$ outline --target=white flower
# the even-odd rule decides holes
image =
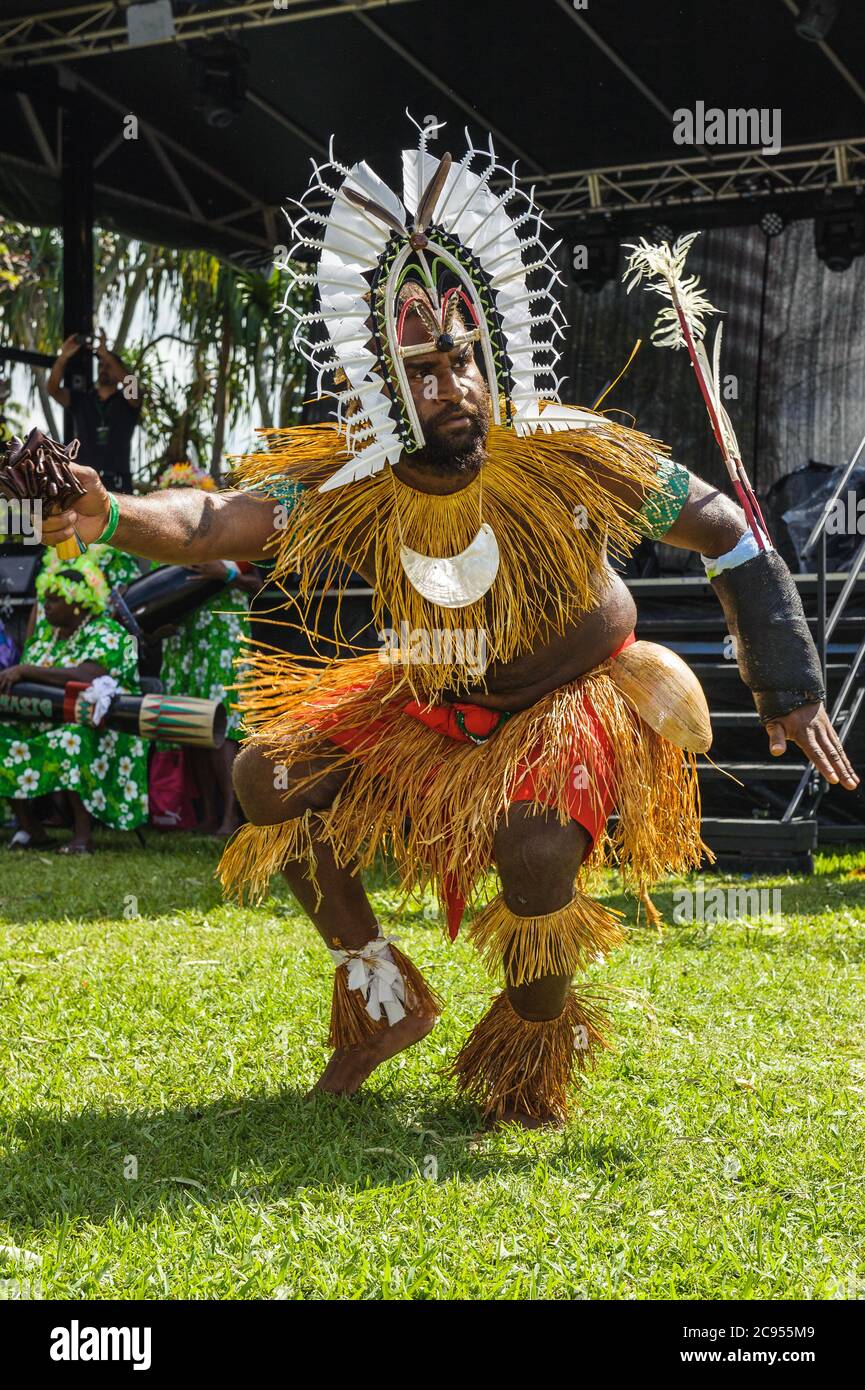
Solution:
[[[137,784],[131,780],[126,782],[123,789],[123,793],[126,800],[130,801],[139,795]]]
[[[131,775],[133,766],[131,758],[124,755],[119,759],[118,766],[118,774],[121,779],[126,779]]]
[[[231,670],[232,666],[232,652],[228,649],[224,649],[220,654],[219,663],[222,669],[227,670]]]
[[[13,763],[17,764],[23,761],[29,761],[30,757],[30,753],[29,746],[24,742],[17,740],[13,740],[10,746],[10,756]]]
[[[92,771],[98,778],[102,779],[107,775],[109,763],[106,756],[102,754],[93,761],[92,766]]]
[[[135,738],[132,743],[132,756],[143,756],[145,750],[144,749],[143,740]]]
[[[35,769],[31,768],[27,768],[19,775],[17,787],[19,791],[25,795],[36,788],[39,782],[39,776]]]
[[[110,730],[101,736],[101,743],[102,751],[106,753],[111,753],[115,748],[117,743],[118,735],[116,731]]]
[[[91,799],[93,805],[97,811],[103,811],[106,805],[106,798],[104,792],[99,788],[98,788],[93,791]]]
[[[109,650],[117,650],[120,645],[120,635],[109,631],[104,634],[104,645]]]
[[[78,767],[70,765],[66,770],[68,781],[72,786],[78,785],[80,778],[80,771]]]
[[[64,752],[71,755],[79,753],[81,745],[81,740],[78,734],[70,730],[64,730],[60,738],[60,745]]]

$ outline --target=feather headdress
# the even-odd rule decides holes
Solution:
[[[290,221],[294,240],[288,259],[319,253],[314,272],[292,272],[284,307],[296,286],[318,289],[319,308],[299,316],[294,341],[318,373],[318,390],[335,400],[338,425],[350,458],[321,485],[325,491],[376,473],[426,443],[403,363],[418,351],[443,350],[464,341],[474,341],[490,390],[494,423],[511,426],[520,434],[573,428],[585,420],[558,401],[557,340],[563,336],[564,319],[552,288],[560,278],[552,256],[558,246],[544,246],[545,223],[531,195],[518,187],[515,170],[498,164],[492,143],[480,150],[470,141],[461,160],[431,155],[427,145],[442,123],[421,126],[417,148],[404,151],[401,199],[363,161],[348,168],[333,157],[314,168],[311,185]],[[428,306],[419,311],[430,342],[410,349],[401,342],[400,289],[414,281]],[[327,211],[319,211],[322,195],[331,200]],[[323,390],[329,373],[337,390]],[[504,186],[491,189],[494,177]]]

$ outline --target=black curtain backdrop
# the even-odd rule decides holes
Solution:
[[[703,232],[689,254],[688,271],[699,274],[711,301],[725,311],[721,376],[736,376],[739,398],[726,401],[751,479],[762,497],[776,479],[813,459],[830,464],[845,464],[865,431],[865,256],[843,273],[830,272],[815,254],[812,220],[793,223],[768,243],[760,228],[725,228]],[[644,342],[628,373],[602,405],[603,410],[622,409],[621,418],[669,444],[674,456],[715,485],[724,486],[726,475],[685,349],[655,348],[648,339],[661,299],[639,287],[627,295],[620,280],[593,295],[569,288],[564,303],[571,329],[562,369],[570,378],[562,387],[563,399],[589,406],[623,366],[637,338]],[[762,354],[759,345],[764,266],[766,277]],[[709,341],[713,337],[716,318],[710,321]]]

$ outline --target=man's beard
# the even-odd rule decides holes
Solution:
[[[477,471],[484,461],[489,425],[489,395],[487,391],[478,407],[462,407],[439,413],[437,420],[468,417],[471,429],[461,436],[459,444],[454,443],[446,430],[441,430],[436,422],[424,425],[425,447],[411,455],[411,464],[419,469],[426,469],[437,474],[449,474],[460,475]]]

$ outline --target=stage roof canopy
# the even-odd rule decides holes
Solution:
[[[479,144],[490,130],[502,162],[517,160],[560,228],[748,221],[771,200],[792,200],[798,216],[859,195],[865,182],[865,17],[860,0],[820,0],[822,12],[838,10],[823,41],[809,41],[796,32],[809,7],[805,0],[705,0],[649,5],[637,0],[595,0],[580,9],[573,0],[152,0],[139,4],[6,0],[0,25],[1,109],[0,209],[23,222],[62,222],[59,118],[92,123],[96,221],[162,244],[199,245],[231,257],[267,260],[286,233],[279,207],[306,187],[312,158],[325,158],[331,132],[341,162],[365,158],[389,181],[397,177],[397,151],[415,138],[405,113],[448,121],[435,149],[462,151],[464,125]],[[708,108],[780,111],[780,152],[675,144],[673,137],[676,110]]]

